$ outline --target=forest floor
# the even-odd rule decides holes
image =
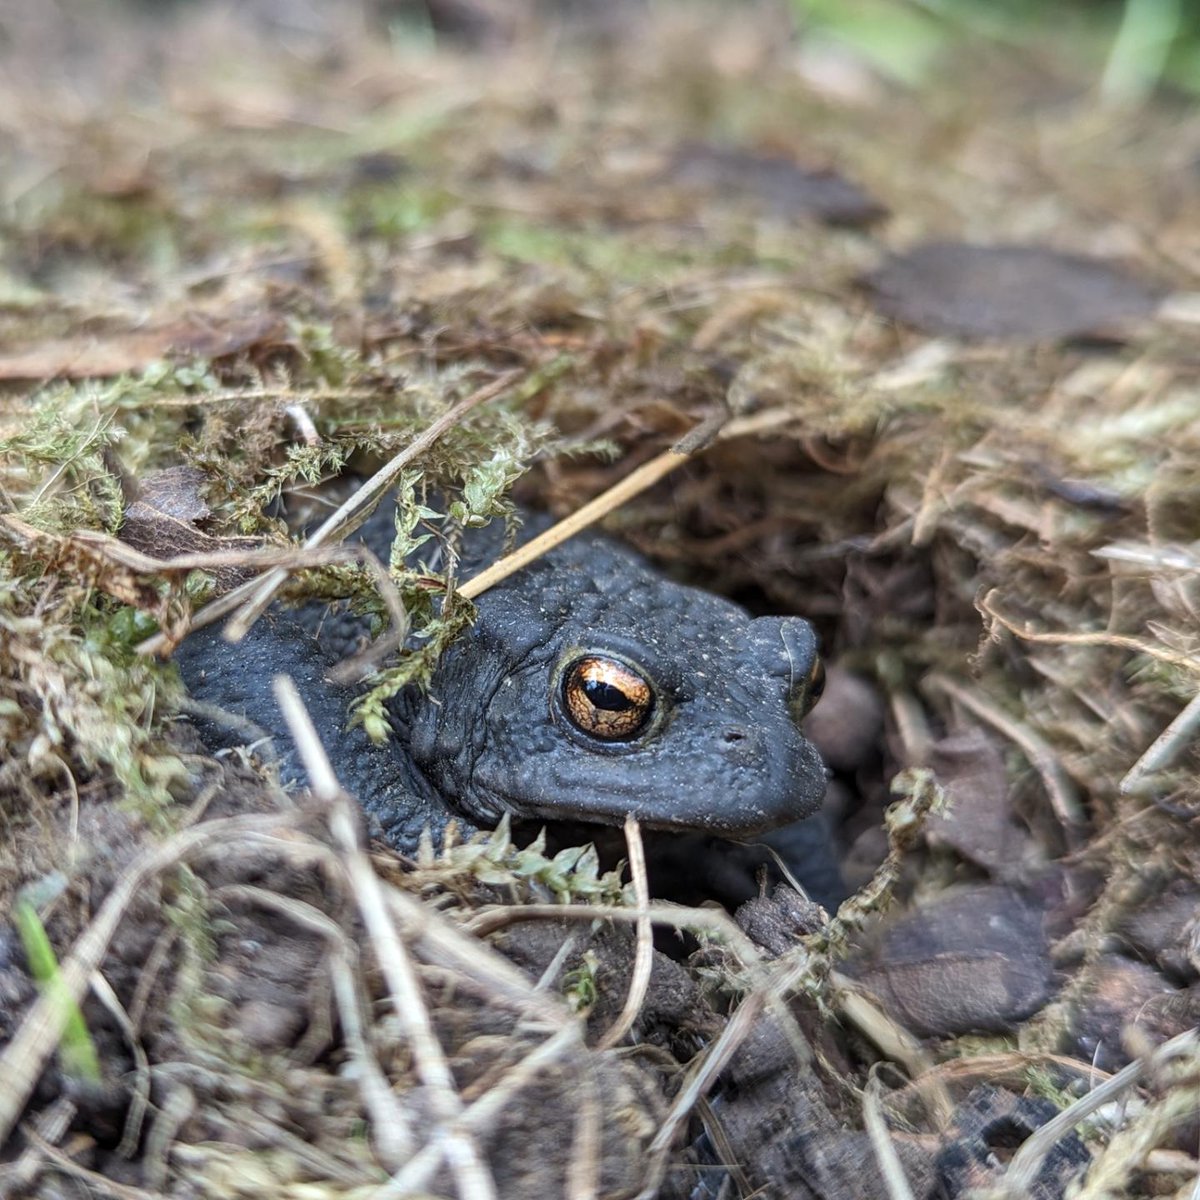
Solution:
[[[559,22],[536,3],[407,6],[204,5],[116,8],[11,5],[0,11],[0,1177],[0,1195],[151,1197],[961,1197],[1195,1197],[1200,1161],[1200,751],[1200,352],[1200,113],[1189,99],[1108,89],[1068,35],[1016,38],[926,21],[901,62],[789,16],[783,5],[610,4]],[[783,889],[736,910],[639,902],[640,873],[607,871],[592,852],[513,843],[508,830],[408,862],[356,839],[357,817],[343,796],[288,794],[249,756],[211,756],[179,713],[183,692],[165,652],[218,590],[282,565],[293,594],[376,596],[374,575],[356,559],[289,541],[289,529],[389,462],[405,497],[436,486],[452,522],[502,519],[518,499],[565,517],[682,441],[691,453],[603,522],[677,577],[817,626],[831,679],[810,728],[833,773],[829,803],[852,896],[831,919]],[[447,581],[400,572],[394,596],[437,637]],[[385,683],[421,677],[429,657],[411,649]]]

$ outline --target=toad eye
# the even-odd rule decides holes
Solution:
[[[583,733],[608,742],[634,739],[646,726],[654,709],[654,692],[647,678],[634,668],[616,659],[599,655],[592,655],[575,660],[562,675],[562,708],[573,725]]]
[[[808,715],[821,697],[825,689],[826,675],[822,659],[817,656],[804,683],[797,690],[793,702],[795,719],[799,721]]]

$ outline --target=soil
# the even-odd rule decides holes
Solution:
[[[995,29],[922,12],[921,55],[893,29],[890,58],[834,18],[778,5],[452,3],[334,6],[297,3],[0,9],[0,1126],[0,1196],[212,1197],[894,1197],[1191,1195],[1197,1173],[1200,977],[1197,751],[1196,261],[1200,119],[1168,89],[1116,94],[1075,26]],[[764,872],[744,904],[685,892],[690,847],[643,875],[636,830],[601,856],[568,831],[500,830],[405,860],[367,841],[355,803],[331,785],[287,793],[252,755],[211,755],[193,732],[168,652],[215,596],[280,569],[284,598],[340,598],[426,633],[365,686],[358,715],[371,729],[389,689],[419,681],[467,614],[454,570],[380,570],[359,556],[290,539],[388,463],[401,514],[393,560],[527,503],[567,516],[679,444],[671,470],[607,505],[604,525],[677,575],[763,612],[802,613],[820,630],[830,684],[808,727],[832,771],[827,808],[852,896],[831,914]]]

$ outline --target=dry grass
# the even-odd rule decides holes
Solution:
[[[531,21],[488,55],[350,30],[254,29],[214,6],[84,32],[86,56],[54,13],[2,12],[0,333],[0,905],[31,897],[59,955],[59,985],[34,996],[10,934],[1,941],[0,1191],[148,1196],[651,1196],[687,1177],[672,1172],[713,1084],[747,1040],[772,1027],[847,1125],[869,1130],[894,1196],[906,1194],[886,1122],[932,1138],[979,1079],[1056,1097],[1063,1109],[977,1195],[1024,1195],[1048,1146],[1079,1121],[1095,1160],[1078,1195],[1193,1195],[1197,1042],[1165,1025],[1125,1032],[1134,1066],[1093,1071],[1073,1041],[1079,1005],[1103,990],[1130,911],[1173,883],[1200,884],[1197,593],[1200,368],[1187,296],[1198,274],[1200,119],[1168,104],[1102,110],[1050,53],[968,45],[924,89],[894,89],[851,59],[815,64],[780,34],[779,17],[657,8],[633,40],[572,44]],[[395,563],[433,532],[512,517],[512,489],[566,517],[560,535],[599,520],[679,573],[764,608],[810,615],[832,657],[870,679],[889,711],[888,766],[908,766],[885,864],[832,926],[770,961],[723,912],[674,908],[600,870],[593,854],[513,847],[506,832],[398,867],[369,853],[309,730],[311,797],[299,800],[170,732],[179,684],[155,658],[194,617],[252,620],[277,594],[351,597],[401,636],[410,622],[433,633],[364,695],[359,719],[378,722],[387,695],[424,676],[487,582],[382,566],[334,545],[390,487],[404,514]],[[1042,858],[1092,890],[1053,952],[1065,980],[1058,998],[1003,1043],[920,1042],[834,969],[849,937],[899,892],[924,898],[979,869],[922,844],[919,823],[939,794],[925,764],[944,731],[982,727],[1005,748],[1009,798]],[[1109,339],[1038,343],[945,341],[882,320],[854,281],[889,251],[925,238],[1031,241],[1118,258],[1175,293],[1160,314]],[[750,192],[711,195],[672,176],[680,147],[715,141],[841,169],[894,214],[869,231],[789,218]],[[118,540],[123,510],[153,472],[183,461],[204,471],[212,544],[161,563]],[[663,1033],[650,929],[692,936],[687,1017]],[[102,1085],[86,1086],[53,1063],[72,1005],[80,1005],[101,1053]],[[237,569],[256,577],[213,601],[212,573]],[[281,514],[317,521],[322,534],[296,547]],[[379,481],[339,507],[336,479],[349,473]],[[888,1094],[869,1071],[883,1060],[912,1078]],[[562,945],[542,960],[531,947],[550,922]],[[433,487],[446,501],[442,519],[422,509]],[[1184,1020],[1197,986],[1174,989]],[[830,1069],[830,1037],[850,1072]]]

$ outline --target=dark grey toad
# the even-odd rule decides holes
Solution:
[[[619,825],[631,813],[646,827],[740,838],[789,825],[816,812],[826,785],[823,764],[798,723],[820,694],[821,670],[813,629],[800,617],[753,617],[729,600],[666,580],[638,556],[602,535],[584,533],[481,596],[475,625],[443,655],[427,695],[408,688],[391,705],[395,741],[374,746],[360,728],[345,730],[352,691],[326,682],[328,666],[345,656],[360,628],[342,616],[317,625],[283,612],[264,618],[239,646],[229,646],[211,629],[189,638],[175,655],[192,697],[251,721],[274,737],[285,780],[301,775],[270,689],[273,674],[293,675],[344,786],[361,801],[383,839],[402,852],[413,852],[425,826],[438,838],[452,818],[464,833],[495,826],[506,812],[515,818]],[[467,539],[472,558],[484,561],[498,549],[499,534],[487,529]],[[376,517],[363,529],[367,542],[386,552],[392,522]],[[205,736],[231,741],[209,722]]]

